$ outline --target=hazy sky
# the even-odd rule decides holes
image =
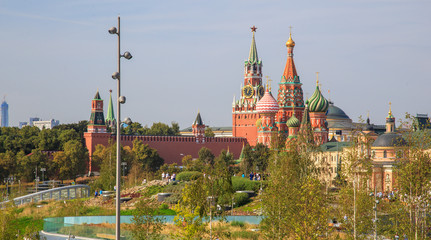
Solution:
[[[296,43],[294,51],[295,64],[303,86],[305,96],[310,97],[315,87],[315,72],[320,72],[319,77],[323,94],[346,112],[354,121],[370,112],[371,122],[383,124],[388,111],[388,101],[392,102],[392,110],[397,119],[406,113],[430,113],[431,25],[431,0],[359,0],[355,1],[337,0],[296,1],[232,0],[202,1],[153,1],[131,0],[116,1],[88,0],[60,1],[56,0],[34,1],[25,0],[15,1],[0,0],[0,75],[1,79],[0,96],[5,95],[9,106],[9,124],[16,127],[19,121],[28,121],[28,117],[52,118],[68,123],[89,119],[91,102],[98,88],[107,107],[110,88],[116,93],[116,83],[110,76],[116,69],[117,38],[106,31],[117,24],[117,15],[121,15],[122,51],[130,51],[134,57],[130,61],[122,60],[122,95],[127,96],[127,103],[122,106],[122,119],[126,116],[144,124],[177,121],[181,128],[190,127],[199,109],[205,124],[212,126],[231,126],[232,98],[240,95],[240,86],[243,81],[243,63],[248,56],[251,40],[250,26],[257,25],[256,40],[258,53],[263,62],[263,73],[273,79],[273,93],[282,75],[287,56],[285,44],[289,35],[289,25],[293,26],[293,38]]]

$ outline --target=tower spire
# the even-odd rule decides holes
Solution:
[[[250,49],[248,61],[250,63],[257,63],[259,62],[257,50],[256,45],[255,38],[255,34],[257,27],[253,26],[252,28],[251,26],[252,33],[253,33],[251,46]]]
[[[112,91],[110,88],[109,93],[110,91],[110,97],[108,105],[108,109],[107,113],[106,122],[109,127],[114,127],[116,122],[114,111],[112,97]]]

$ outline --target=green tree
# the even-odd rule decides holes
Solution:
[[[159,167],[163,165],[164,161],[159,155],[156,149],[151,148],[147,145],[149,144],[143,144],[142,140],[136,139],[133,142],[133,147],[132,151],[133,151],[135,155],[136,161],[140,163],[145,170],[152,171],[156,171]]]
[[[265,217],[261,223],[264,237],[268,239],[288,239],[292,237],[295,239],[316,239],[326,231],[328,214],[327,213],[327,201],[324,189],[317,176],[314,164],[309,154],[299,151],[291,151],[287,152],[274,153],[269,162],[269,179],[268,184],[262,196],[262,205]]]
[[[198,155],[198,160],[203,164],[207,166],[213,166],[214,164],[215,155],[212,152],[209,148],[203,147],[199,150]]]
[[[116,173],[116,144],[111,144],[106,147],[102,145],[97,145],[92,157],[93,161],[100,162],[100,176],[92,185],[93,189],[97,189],[112,190],[116,183],[116,177],[115,179]]]
[[[58,170],[58,177],[63,180],[68,179],[76,179],[77,175],[85,173],[86,168],[88,163],[88,153],[86,149],[82,146],[81,142],[75,140],[71,140],[66,142],[64,146],[64,151],[55,153],[53,162],[56,166]]]
[[[209,127],[208,126],[205,130],[205,135],[204,133],[205,137],[215,137],[215,135],[211,128]]]
[[[21,180],[28,181],[33,181],[35,178],[35,172],[36,168],[39,168],[45,164],[48,160],[47,155],[43,153],[39,150],[38,149],[34,149],[31,154],[25,156],[23,152],[22,152],[18,154],[19,158],[17,155],[18,164],[17,169],[18,167],[17,175]]]
[[[159,239],[163,239],[161,232],[164,226],[163,218],[157,216],[157,209],[152,201],[148,199],[144,199],[139,201],[135,206],[135,210],[133,210],[133,214],[132,223],[133,223],[132,232],[134,239],[143,240],[148,239],[155,240]]]
[[[0,211],[0,239],[16,239],[16,234],[17,232],[13,223],[16,219],[16,214],[15,212],[16,208],[12,206],[8,206]]]
[[[207,223],[204,221],[208,218],[207,214],[209,207],[208,198],[208,191],[207,186],[205,183],[205,178],[202,176],[195,181],[188,184],[183,188],[181,198],[175,208],[177,214],[174,219],[174,224],[182,229],[176,234],[176,238],[187,240],[193,239],[194,240],[201,239],[205,239],[206,227]]]

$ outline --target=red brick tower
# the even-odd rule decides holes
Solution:
[[[302,85],[296,70],[293,58],[293,49],[296,43],[293,41],[290,32],[290,37],[286,43],[287,51],[287,60],[284,71],[283,75],[279,84],[278,97],[278,103],[280,108],[278,112],[276,117],[276,121],[279,132],[288,135],[288,127],[286,124],[287,120],[293,115],[293,111],[295,111],[295,115],[301,122],[304,109],[304,105]]]
[[[106,128],[103,111],[103,101],[100,97],[99,91],[98,90],[92,102],[92,105],[91,114],[88,126],[88,132],[102,132],[100,133],[106,132]]]
[[[205,142],[205,127],[206,127],[203,123],[200,113],[199,111],[197,115],[197,116],[194,122],[193,121],[192,130],[193,134],[196,138],[196,142]]]
[[[316,85],[316,89],[312,96],[307,100],[307,105],[309,112],[310,119],[311,125],[313,132],[315,144],[319,145],[328,142],[328,131],[326,121],[326,112],[329,106],[329,102],[322,96],[319,86],[319,82],[317,78]]]
[[[87,132],[84,133],[85,143],[86,141],[86,146],[89,152],[89,162],[87,168],[90,173],[95,170],[97,171],[97,169],[92,169],[92,154],[94,151],[97,144],[101,144],[107,147],[111,134],[106,132],[106,128],[103,111],[103,101],[100,97],[98,90],[93,100],[92,101],[91,106],[92,106],[90,119],[87,128]]]
[[[248,60],[245,61],[244,68],[244,85],[241,89],[241,98],[237,101],[234,99],[232,106],[232,118],[233,120],[232,133],[234,137],[242,137],[246,138],[249,144],[253,146],[257,143],[257,129],[255,124],[259,116],[258,112],[256,110],[256,103],[263,97],[265,90],[262,84],[262,61],[259,60],[255,40],[255,33],[257,28],[254,25],[251,29],[253,34]]]
[[[279,109],[278,103],[277,102],[272,95],[269,86],[267,86],[265,93],[261,100],[257,104],[256,108],[261,117],[256,123],[258,134],[258,140],[257,138],[258,143],[262,143],[271,148],[271,139],[273,134],[277,134],[278,130],[275,121],[275,116]]]

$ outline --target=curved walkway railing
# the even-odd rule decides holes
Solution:
[[[12,199],[16,206],[32,202],[36,202],[44,200],[48,200],[52,199],[57,200],[65,200],[81,198],[90,197],[90,187],[82,184],[73,185],[55,188],[34,193]],[[0,202],[1,206],[10,201]]]

